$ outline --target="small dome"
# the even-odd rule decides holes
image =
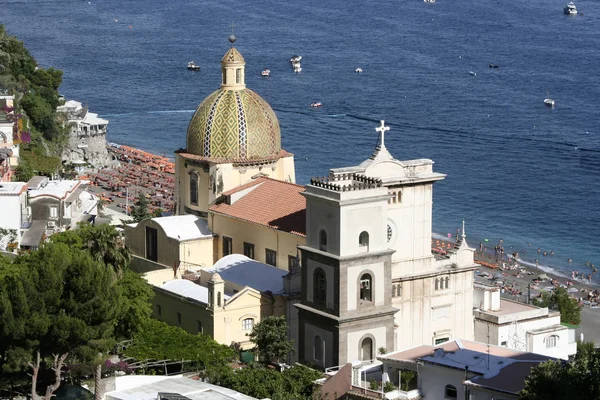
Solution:
[[[279,122],[274,112],[267,102],[254,92],[248,89],[236,90],[226,90],[221,88],[210,95],[199,105],[188,126],[186,148],[189,153],[204,157],[235,159],[259,159],[278,154],[281,149],[281,140]]]
[[[208,281],[211,282],[216,283],[223,282],[223,280],[221,276],[216,272],[214,272],[211,276],[210,280]]]

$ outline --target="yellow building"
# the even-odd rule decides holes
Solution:
[[[184,279],[171,280],[163,284],[154,286],[155,293],[154,304],[154,317],[171,325],[179,326],[191,333],[203,333],[209,335],[220,343],[244,350],[254,347],[247,336],[252,330],[253,326],[267,316],[285,315],[286,302],[284,295],[283,278],[288,272],[252,260],[242,255],[230,255],[220,260],[213,268],[201,270],[193,277],[195,281]]]

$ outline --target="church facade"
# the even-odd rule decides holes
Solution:
[[[297,360],[326,368],[358,360],[366,362],[376,359],[377,354],[423,344],[437,344],[455,338],[473,340],[473,292],[474,250],[467,245],[463,226],[463,235],[445,256],[433,255],[431,251],[432,229],[433,184],[446,176],[433,170],[433,161],[426,159],[402,161],[395,159],[384,146],[387,128],[383,121],[377,129],[381,142],[371,156],[358,166],[331,169],[326,178],[313,179],[304,187],[295,184],[294,157],[281,147],[281,134],[277,117],[266,101],[245,86],[245,60],[232,45],[221,61],[222,85],[199,105],[188,127],[186,148],[176,152],[176,193],[177,215],[193,215],[206,221],[213,243],[211,254],[215,259],[242,251],[249,258],[290,272],[284,279],[285,312],[290,325],[290,337],[297,343]]]

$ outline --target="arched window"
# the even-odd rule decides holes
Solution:
[[[241,68],[237,68],[236,71],[236,84],[240,84],[241,82]]]
[[[397,292],[396,296],[399,297],[403,296],[402,295],[402,285],[400,284],[398,285],[397,286]]]
[[[322,251],[327,251],[327,234],[325,230],[320,230],[319,235],[319,249]]]
[[[439,290],[439,280],[437,277],[435,280],[435,290]]]
[[[373,342],[371,338],[368,337],[363,339],[361,343],[360,352],[360,360],[363,361],[372,360],[373,358]]]
[[[445,280],[445,289],[448,289],[449,287],[449,277],[446,277]]]
[[[222,69],[222,83],[225,84],[227,83],[226,76],[226,70],[224,69]]]
[[[362,247],[366,247],[368,252],[369,240],[369,235],[367,231],[364,231],[360,233],[359,238],[359,246]]]
[[[360,300],[367,301],[372,301],[372,278],[370,274],[363,274],[360,279],[359,286],[360,296]]]
[[[314,337],[313,352],[313,359],[316,361],[322,361],[323,359],[323,342],[320,336],[319,337],[318,335]]]
[[[244,331],[251,331],[253,328],[253,324],[254,320],[251,318],[247,318],[242,321],[242,326]]]
[[[457,399],[457,390],[455,386],[451,385],[447,385],[445,386],[444,395],[446,399]]]
[[[196,172],[192,172],[191,174],[190,172],[190,203],[193,205],[198,205],[198,184],[199,178],[197,173]]]
[[[322,268],[317,268],[314,273],[313,292],[314,302],[318,304],[322,304],[322,305],[326,304],[326,294],[327,286],[326,275]]]
[[[552,348],[557,346],[558,338],[558,336],[554,335],[550,336],[549,335],[546,339],[546,348]]]
[[[221,292],[218,292],[217,295],[217,307],[221,307]]]

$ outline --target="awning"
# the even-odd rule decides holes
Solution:
[[[255,357],[253,352],[249,351],[241,351],[240,356],[242,363],[251,363],[255,361]]]
[[[44,220],[34,220],[32,225],[25,233],[21,241],[21,247],[38,247],[46,228],[48,221]]]

